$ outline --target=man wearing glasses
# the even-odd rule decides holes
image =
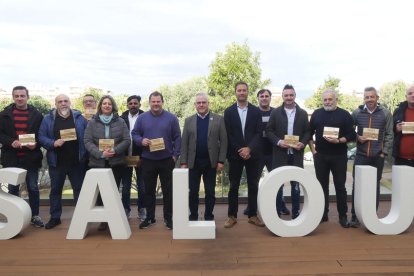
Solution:
[[[92,94],[85,94],[83,98],[83,108],[84,112],[82,115],[89,121],[93,116],[96,112],[96,100]]]

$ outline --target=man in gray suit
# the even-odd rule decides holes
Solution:
[[[194,221],[198,220],[199,191],[201,176],[203,177],[205,192],[205,207],[204,220],[214,220],[213,212],[215,201],[215,195],[216,173],[224,168],[227,150],[227,135],[223,117],[209,111],[209,107],[208,96],[204,93],[197,93],[195,99],[196,114],[186,118],[182,136],[181,155],[181,168],[189,168],[189,184],[190,188],[189,199],[189,203],[190,213],[189,220]]]

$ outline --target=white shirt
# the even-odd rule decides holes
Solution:
[[[132,141],[132,137],[131,133],[135,125],[135,123],[137,119],[139,114],[132,115],[131,113],[128,113],[128,117],[130,129],[129,130],[131,141],[131,143],[128,150],[128,155],[131,156],[132,154],[132,146],[134,142]]]
[[[238,112],[241,122],[242,128],[243,137],[244,137],[244,133],[245,129],[246,120],[248,108],[247,104],[244,108],[242,108],[238,105],[240,104],[237,104]]]

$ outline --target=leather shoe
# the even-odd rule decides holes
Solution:
[[[232,228],[237,222],[237,218],[233,217],[235,216],[230,216],[230,218],[229,216],[225,222],[224,227],[227,228]]]
[[[324,214],[322,218],[320,223],[323,223],[328,221],[329,219],[328,220],[328,215],[326,214]]]
[[[107,222],[104,222],[100,223],[100,224],[98,228],[98,231],[104,231],[108,229],[108,224]]]
[[[46,222],[45,229],[51,229],[61,224],[61,220],[59,219],[57,219],[51,218],[47,224]]]
[[[349,226],[349,222],[348,222],[346,217],[340,217],[339,220],[340,225],[344,228],[349,228],[350,224]]]

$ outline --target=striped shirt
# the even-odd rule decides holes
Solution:
[[[13,108],[13,112],[12,110],[13,116],[14,126],[16,131],[16,135],[27,134],[28,127],[29,113],[28,109],[24,110],[16,109],[18,108]],[[18,156],[16,157],[21,157],[25,155],[25,152],[22,150],[18,150],[16,154]]]

